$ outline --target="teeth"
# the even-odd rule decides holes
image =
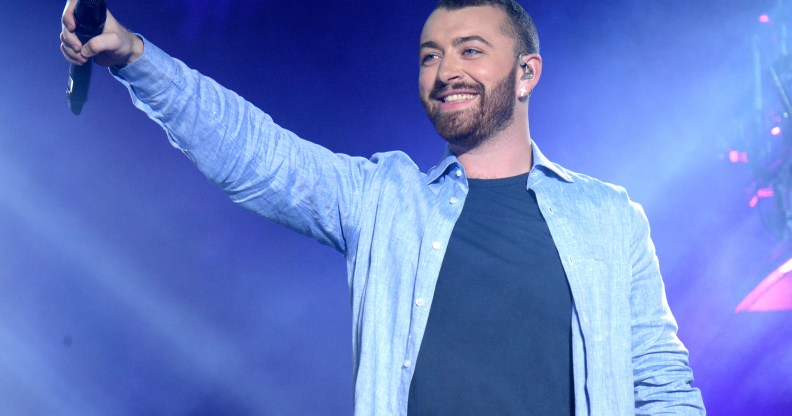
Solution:
[[[450,102],[454,102],[467,100],[471,100],[475,98],[475,95],[471,94],[455,94],[444,97],[444,102],[448,103]]]

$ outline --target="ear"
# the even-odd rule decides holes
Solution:
[[[542,67],[542,59],[540,55],[536,54],[520,54],[518,57],[518,64],[517,73],[518,79],[516,87],[517,91],[515,93],[520,101],[527,101],[538,82],[541,75]]]

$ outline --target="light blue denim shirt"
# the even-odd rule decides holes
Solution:
[[[246,101],[147,42],[144,56],[126,68],[112,71],[129,88],[135,104],[165,129],[173,145],[182,150],[210,180],[220,185],[234,201],[270,219],[333,247],[346,256],[352,309],[354,370],[355,415],[406,415],[410,382],[431,307],[435,285],[451,232],[465,202],[468,186],[464,169],[450,152],[429,173],[422,173],[405,153],[397,152],[375,154],[369,159],[333,153],[276,125],[270,117]],[[647,220],[641,208],[630,200],[624,190],[565,169],[547,160],[534,144],[534,164],[525,187],[534,191],[559,252],[575,302],[571,322],[576,415],[615,415],[704,414],[699,390],[691,387],[692,375],[686,350],[676,336],[677,325],[668,307]]]

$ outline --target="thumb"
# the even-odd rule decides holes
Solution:
[[[112,32],[110,33],[105,33],[94,37],[84,44],[81,50],[81,55],[86,58],[91,58],[103,53],[106,52],[113,54],[119,53],[118,49],[122,48],[118,33]]]
[[[135,59],[142,54],[142,46],[141,52],[136,55],[135,42],[136,37],[125,30],[122,32],[111,32],[102,34],[93,38],[84,44],[80,52],[83,57],[87,59],[97,57],[96,63],[102,66],[124,66],[129,64],[131,59]]]
[[[103,51],[101,37],[101,35],[93,38],[84,44],[80,52],[83,57],[87,58],[91,58],[97,55]]]

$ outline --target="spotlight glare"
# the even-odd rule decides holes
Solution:
[[[770,18],[769,15],[765,14],[761,14],[763,15],[759,16],[759,22],[765,24],[770,22]]]
[[[783,264],[778,268],[778,272],[784,274],[789,273],[792,269],[792,259],[789,259]]]
[[[778,126],[776,126],[771,129],[771,135],[775,136],[779,136],[780,135],[782,131],[780,127]]]

